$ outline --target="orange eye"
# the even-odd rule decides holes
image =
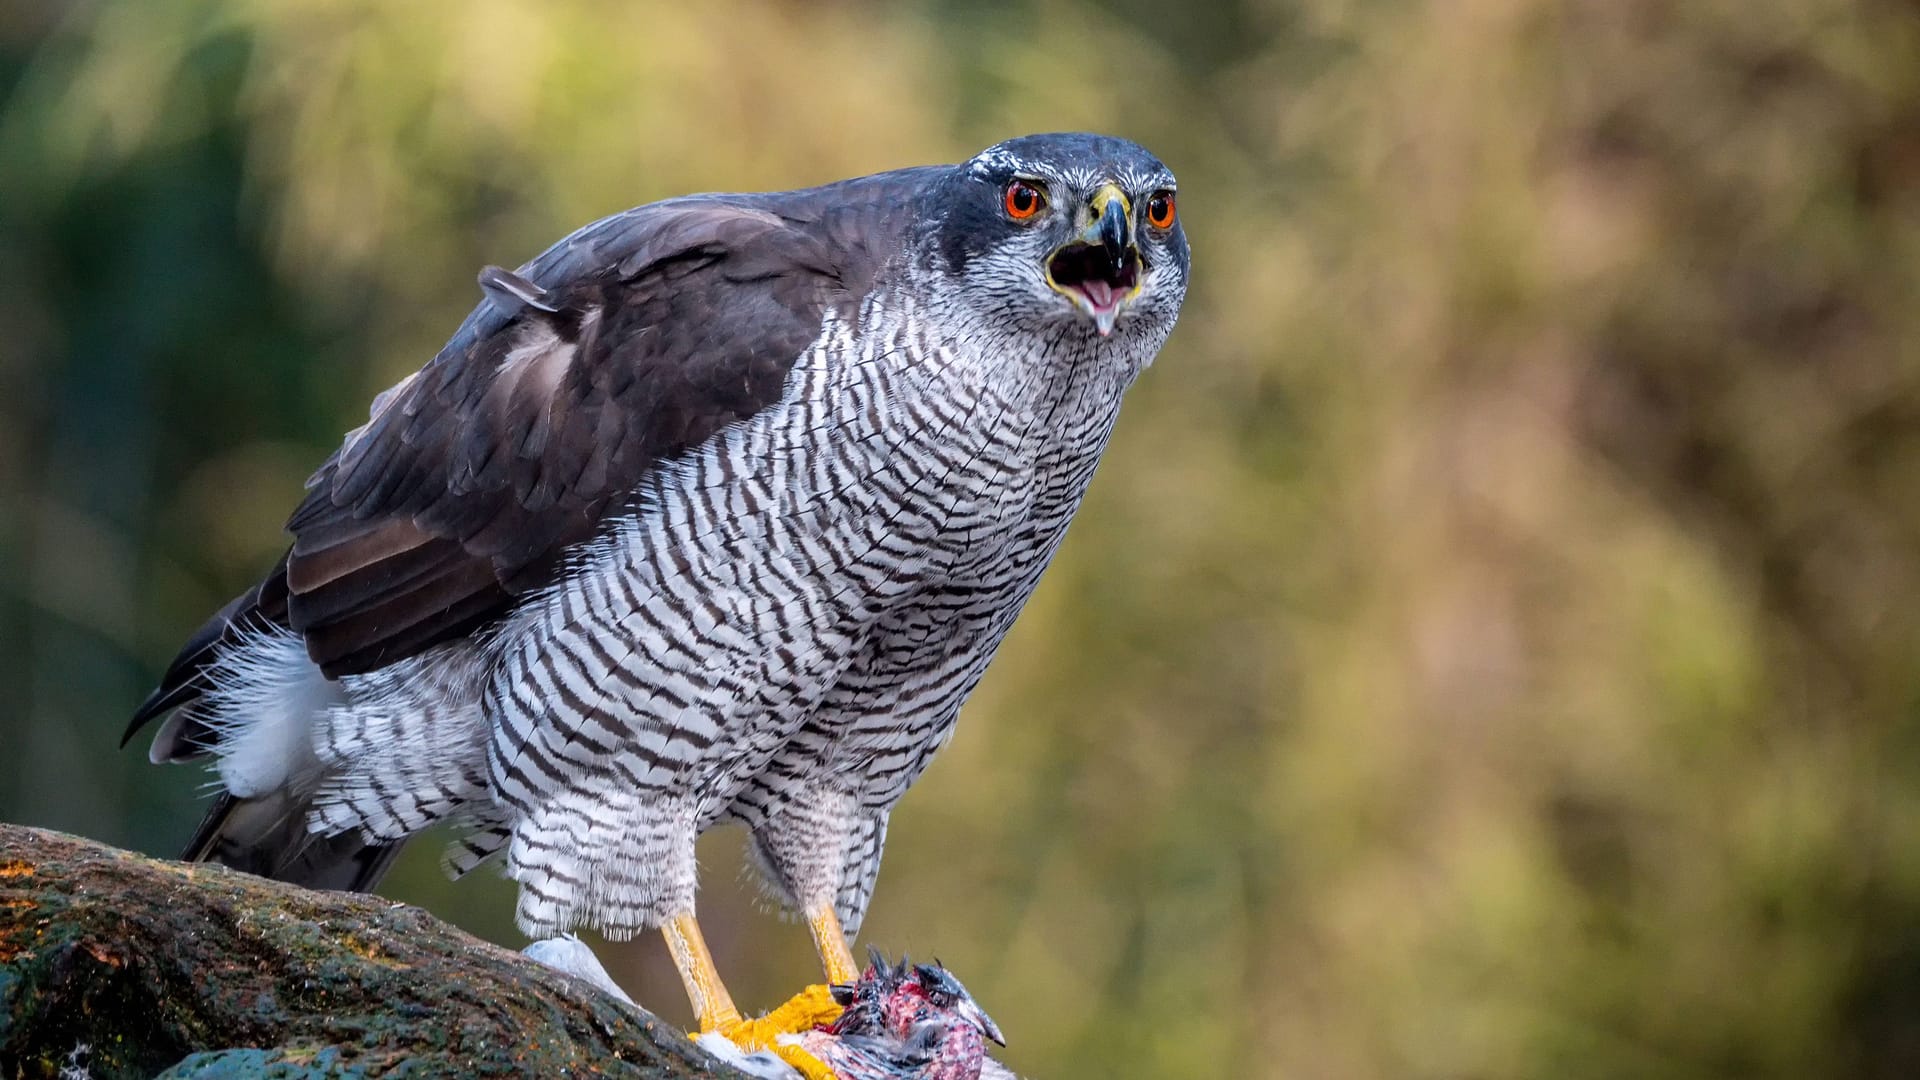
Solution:
[[[1154,194],[1148,203],[1147,212],[1148,221],[1154,228],[1167,229],[1174,223],[1176,212],[1176,202],[1174,193],[1164,190]]]
[[[1009,217],[1015,220],[1027,220],[1038,214],[1046,206],[1046,197],[1043,189],[1032,183],[1015,179],[1006,186],[1004,198],[1004,207]]]

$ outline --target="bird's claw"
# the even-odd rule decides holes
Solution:
[[[709,1034],[717,1034],[745,1052],[768,1051],[779,1057],[808,1080],[836,1080],[833,1072],[790,1037],[830,1024],[840,1016],[842,1009],[827,985],[817,984],[805,988],[786,1002],[758,1018],[732,1020],[718,1025]]]
[[[716,1059],[757,1080],[836,1080],[835,1075],[815,1058],[801,1051],[802,1058],[783,1052],[794,1048],[785,1047],[747,1051],[717,1030],[694,1036],[695,1043]],[[784,1040],[794,1036],[782,1036]]]
[[[807,1080],[838,1080],[837,1075],[828,1067],[794,1041],[795,1036],[782,1036],[780,1045],[776,1046],[771,1050]]]

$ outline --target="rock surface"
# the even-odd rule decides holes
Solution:
[[[415,908],[375,897],[305,890],[217,867],[151,859],[64,834],[0,823],[0,1080],[18,1077],[228,1077],[484,1076],[739,1077],[703,1054],[674,1026],[514,953],[481,941]]]

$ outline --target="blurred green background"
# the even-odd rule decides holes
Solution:
[[[1920,6],[1908,0],[1385,0],[640,4],[210,0],[73,4],[12,0],[0,28],[0,816],[170,855],[192,829],[205,776],[113,748],[125,719],[186,633],[271,564],[303,479],[379,390],[427,359],[477,299],[476,268],[520,262],[585,220],[687,190],[786,188],[971,153],[1021,132],[1086,127],[1138,138],[1178,171],[1196,282],[1181,327],[1136,390],[1078,524],[943,756],[898,811],[867,940],[951,964],[1012,1036],[1007,1061],[1034,1077],[1905,1077],[1920,1075]],[[765,1008],[816,975],[804,929],[758,911],[733,833],[704,842],[703,917],[738,999]],[[516,946],[505,882],[441,880],[432,842],[415,845],[384,891]],[[657,940],[604,949],[640,1000],[674,1018],[688,1010]]]

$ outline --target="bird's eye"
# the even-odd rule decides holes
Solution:
[[[1176,200],[1173,192],[1164,190],[1154,193],[1147,206],[1147,217],[1149,224],[1158,229],[1169,229],[1174,222],[1176,214]]]
[[[1004,205],[1007,215],[1014,220],[1027,220],[1036,216],[1046,206],[1046,196],[1043,188],[1034,183],[1022,180],[1013,180],[1007,185],[1004,195]]]

